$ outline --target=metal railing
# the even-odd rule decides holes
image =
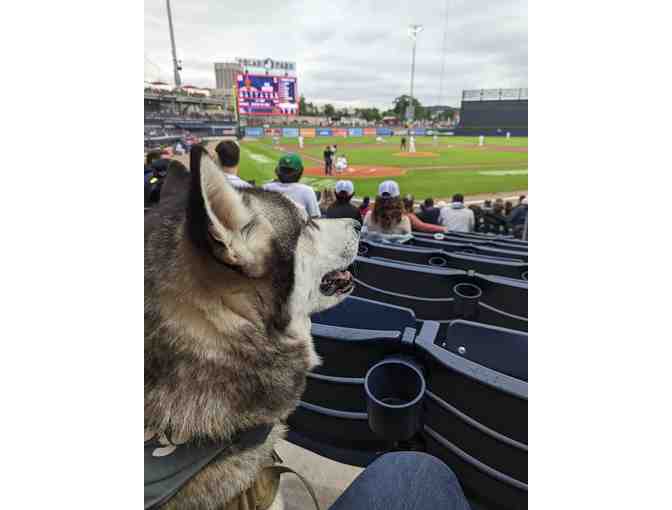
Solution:
[[[464,90],[462,93],[462,101],[474,101],[497,100],[528,100],[528,88],[501,88],[499,89],[486,89]]]

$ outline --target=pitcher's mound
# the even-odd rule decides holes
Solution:
[[[411,158],[420,157],[439,157],[439,153],[427,152],[399,152],[393,154],[394,156]]]
[[[335,169],[332,175],[326,176],[323,166],[317,167],[311,167],[304,169],[304,175],[318,176],[327,178],[342,179],[353,179],[369,177],[391,177],[404,175],[407,170],[398,167],[375,165],[351,165],[344,172],[338,173]]]

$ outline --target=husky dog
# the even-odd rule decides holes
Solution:
[[[320,362],[312,344],[310,315],[340,303],[355,287],[347,269],[357,254],[359,223],[349,219],[313,220],[284,195],[255,188],[234,189],[202,146],[192,147],[189,173],[181,164],[172,165],[165,183],[166,201],[145,216],[145,255],[144,278],[145,300],[145,432],[171,438],[171,445],[207,440],[233,443],[225,455],[220,455],[186,483],[163,507],[171,509],[222,509],[254,483],[263,467],[269,463],[274,445],[284,435],[283,421],[295,408],[305,387],[306,374]],[[246,449],[236,447],[237,433],[265,424],[270,431],[263,442]]]

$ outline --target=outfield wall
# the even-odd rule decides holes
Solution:
[[[373,136],[407,136],[411,134],[415,136],[477,136],[481,135],[488,136],[506,136],[507,131],[514,137],[528,137],[528,128],[512,128],[508,129],[475,127],[471,128],[438,129],[424,128],[398,129],[394,130],[386,127],[376,128],[290,128],[277,127],[268,128],[248,126],[244,128],[245,136],[253,138],[272,137],[282,137],[295,138],[300,135],[306,138],[333,137],[344,136],[350,137]]]
[[[245,136],[254,138],[267,137],[282,137],[295,138],[301,135],[305,138],[322,137],[336,137],[340,136],[345,137],[382,136],[391,136],[395,134],[393,130],[385,127],[375,128],[361,128],[357,127],[351,128],[306,128],[284,127],[276,127],[268,128],[247,126],[244,129]]]

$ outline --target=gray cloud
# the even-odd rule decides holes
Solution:
[[[178,54],[184,65],[182,75],[184,83],[214,87],[214,62],[232,60],[236,57],[266,57],[297,62],[300,92],[310,101],[357,106],[372,105],[387,108],[395,97],[410,90],[411,42],[406,32],[409,23],[423,24],[425,29],[418,37],[416,62],[415,93],[423,104],[435,104],[438,100],[445,26],[447,30],[442,102],[458,107],[461,90],[471,88],[526,87],[528,67],[527,1],[514,0],[448,0],[448,20],[446,24],[446,0],[344,0],[337,2],[318,0],[293,0],[278,2],[263,0],[235,5],[215,0],[172,0],[172,4]],[[154,64],[150,69],[167,81],[172,81],[172,68],[165,2],[161,0],[145,0],[145,57]]]

